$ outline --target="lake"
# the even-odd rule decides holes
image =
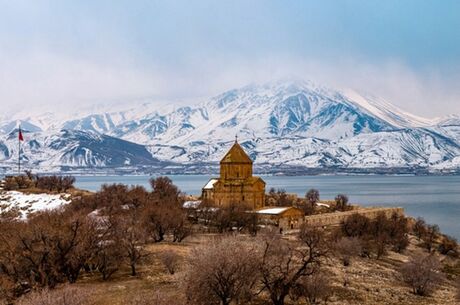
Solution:
[[[288,193],[295,193],[302,197],[308,189],[315,188],[320,191],[321,199],[333,199],[337,194],[342,193],[348,195],[351,203],[355,203],[365,206],[396,206],[403,207],[408,215],[415,217],[422,217],[429,223],[438,224],[443,232],[455,237],[460,241],[460,176],[263,176],[267,184],[267,192],[272,187],[285,189]],[[76,185],[79,188],[95,191],[104,183],[121,183],[131,185],[142,185],[149,189],[148,176],[76,176],[77,180]],[[199,175],[178,175],[169,176],[178,187],[184,192],[197,195],[201,193],[201,189],[211,176]]]

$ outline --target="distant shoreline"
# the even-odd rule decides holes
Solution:
[[[255,171],[254,174],[260,176],[286,176],[290,177],[313,176],[383,176],[398,177],[431,176],[460,176],[460,171],[450,172],[438,172],[418,171],[414,172],[406,171],[393,171],[390,169],[386,171],[376,171],[368,170],[359,171],[355,169],[348,171],[340,171],[313,169],[315,170],[301,171],[296,170],[292,172],[288,170],[268,172],[266,171]],[[157,176],[182,175],[187,176],[200,175],[217,176],[219,175],[218,171],[209,172],[205,171],[131,171],[100,169],[96,170],[86,170],[64,171],[34,171],[34,173],[41,175],[62,175],[85,176]],[[17,172],[13,171],[0,173],[0,178],[11,175],[17,175]]]

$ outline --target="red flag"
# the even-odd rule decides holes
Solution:
[[[19,127],[19,132],[18,137],[19,141],[24,141],[24,140],[21,129]]]

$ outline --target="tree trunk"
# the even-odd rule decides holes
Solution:
[[[132,276],[136,276],[137,272],[136,274],[136,268],[135,263],[131,263],[131,274]]]

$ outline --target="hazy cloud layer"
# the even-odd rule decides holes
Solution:
[[[380,96],[409,112],[428,117],[460,113],[460,21],[459,5],[446,0],[441,10],[435,1],[393,2],[382,8],[380,4],[355,1],[325,1],[321,4],[302,1],[282,5],[275,1],[237,1],[231,2],[199,1],[192,5],[187,1],[158,2],[152,1],[140,1],[130,4],[97,2],[0,1],[0,102],[7,113],[24,107],[64,109],[99,103],[121,103],[145,98],[163,100],[170,99],[178,101],[188,98],[204,98],[238,86],[285,78],[300,78],[335,87],[350,87]],[[411,14],[417,14],[417,21],[408,18]]]

